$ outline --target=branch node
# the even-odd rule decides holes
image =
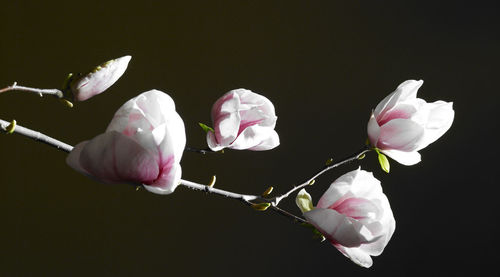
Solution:
[[[16,120],[12,120],[10,124],[5,128],[7,129],[5,129],[7,134],[11,134],[14,133],[17,123]]]
[[[210,180],[209,185],[208,183],[208,187],[213,188],[216,182],[216,175],[213,175]]]
[[[271,205],[271,203],[252,203],[251,205],[254,210],[259,211],[266,211]]]
[[[262,197],[266,197],[267,196],[273,191],[273,187],[271,186],[269,187],[262,193]]]

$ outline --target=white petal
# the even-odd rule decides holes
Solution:
[[[83,141],[75,146],[69,154],[66,159],[66,163],[75,170],[85,175],[89,175],[89,173],[81,166],[80,161],[80,157],[82,149],[83,149],[88,142],[89,141]]]
[[[108,126],[107,131],[117,131],[131,137],[148,150],[159,155],[168,156],[173,150],[179,161],[182,156],[186,141],[184,124],[182,119],[175,110],[175,104],[170,96],[158,90],[151,90],[141,94],[125,103],[115,114],[113,119]]]
[[[353,177],[351,184],[350,190],[355,197],[359,197],[369,199],[379,198],[382,194],[383,196],[382,187],[380,181],[374,177],[372,172],[363,171],[359,168],[356,170],[350,172]]]
[[[391,109],[399,103],[406,101],[410,101],[416,98],[417,91],[422,86],[423,82],[422,80],[417,81],[413,80],[407,80],[399,85],[395,91],[383,99],[377,106],[374,111],[375,117],[377,117],[381,114]]]
[[[273,136],[277,135],[273,129],[267,127],[263,127],[256,125],[248,127],[241,132],[237,138],[229,146],[228,148],[241,150],[246,149],[250,149],[258,146],[265,141],[269,139],[275,139],[276,137],[273,138]]]
[[[429,115],[427,123],[425,126],[425,130],[424,137],[421,144],[417,150],[423,149],[435,141],[443,135],[451,126],[454,119],[454,111],[452,105],[454,104],[451,102],[438,101],[436,102],[427,104],[426,107],[429,111]]]
[[[277,132],[275,130],[271,130],[268,136],[268,138],[263,140],[262,142],[255,146],[248,149],[249,150],[255,151],[259,151],[270,150],[278,146],[279,146],[280,142],[279,136]]]
[[[369,254],[368,254],[361,248],[352,248],[344,247],[340,245],[335,245],[334,243],[334,245],[338,250],[352,261],[358,265],[367,268],[371,267],[373,263],[372,259]]]
[[[216,138],[220,145],[226,146],[232,143],[237,137],[241,119],[239,113],[230,113],[228,114],[220,115],[214,122],[214,127]]]
[[[383,253],[383,251],[387,245],[393,234],[395,230],[395,221],[391,210],[391,215],[389,219],[389,216],[386,223],[382,223],[382,226],[384,226],[383,235],[377,240],[373,242],[366,244],[361,245],[360,248],[368,254],[372,256],[377,256]]]
[[[382,150],[381,152],[385,154],[394,160],[401,164],[409,166],[412,165],[419,163],[421,160],[421,155],[416,151],[407,152],[396,150],[391,150],[393,149],[389,150]]]
[[[175,105],[170,96],[158,90],[151,90],[142,93],[135,97],[129,100],[120,107],[115,114],[106,131],[113,131],[124,132],[127,128],[133,125],[135,129],[150,130],[154,129],[158,125],[164,123],[165,113],[169,113],[171,111],[175,111]]]
[[[208,147],[213,151],[219,151],[226,147],[224,147],[218,144],[215,136],[214,132],[209,131],[206,136],[207,142]]]

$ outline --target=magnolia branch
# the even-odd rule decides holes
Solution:
[[[258,209],[258,206],[264,203],[270,203],[268,199],[255,195],[248,195],[235,193],[223,190],[210,186],[204,185],[189,181],[181,179],[180,185],[187,187],[194,190],[203,191],[208,193],[212,193],[217,195],[226,197],[241,201],[245,204],[252,207]],[[292,214],[287,211],[280,208],[273,204],[270,208],[275,211],[279,214],[289,218],[296,223],[307,223],[304,219],[296,216]],[[266,210],[269,206],[260,206],[264,209],[261,210]]]
[[[181,179],[180,185],[187,187],[194,190],[201,191],[238,200],[249,206],[253,207],[254,209],[263,211],[270,208],[276,212],[291,219],[297,223],[305,223],[305,220],[289,212],[278,207],[279,202],[288,197],[294,192],[312,184],[316,178],[328,171],[339,166],[353,161],[359,159],[367,152],[371,150],[367,145],[354,154],[341,160],[336,163],[326,165],[314,175],[300,185],[294,187],[284,194],[273,198],[266,198],[261,196],[242,194],[228,191],[213,187],[213,184],[209,185],[205,185]],[[0,119],[0,129],[7,134],[12,133],[16,133],[46,144],[56,148],[57,149],[69,153],[74,148],[72,146],[41,133],[16,124],[15,121],[9,122]]]
[[[41,89],[22,86],[17,85],[17,82],[14,82],[12,85],[2,89],[0,89],[0,93],[6,92],[9,91],[15,91],[13,90],[20,91],[31,92],[37,94],[41,97],[45,94],[46,95],[50,95],[54,96],[58,98],[63,98],[63,93],[61,90],[55,89]]]
[[[16,124],[15,121],[10,122],[0,119],[0,130],[7,134],[12,133],[16,133],[46,144],[68,153],[74,148],[70,145],[55,139],[44,134]],[[180,185],[196,190],[218,195],[241,201],[245,204],[259,210],[259,205],[269,203],[269,200],[257,195],[248,195],[227,191],[211,186],[204,185],[185,180],[181,180]],[[305,220],[277,207],[273,205],[271,209],[282,215],[290,218],[295,222],[305,222]],[[260,210],[265,210],[271,205],[269,205]]]

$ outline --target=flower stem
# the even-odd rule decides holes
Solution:
[[[58,98],[63,98],[63,92],[57,89],[44,89],[34,88],[22,86],[17,85],[17,82],[14,82],[12,85],[2,89],[0,89],[0,93],[17,90],[18,91],[22,91],[35,93],[39,95],[41,98],[44,94],[46,95],[50,95],[54,96]]]
[[[255,205],[252,201],[256,201],[259,203],[269,203],[269,200],[257,195],[253,195],[241,194],[224,190],[209,186],[185,180],[181,180],[180,185],[196,190],[218,195],[238,200],[249,206]],[[25,136],[39,142],[41,142],[56,148],[57,149],[69,153],[74,148],[72,146],[53,138],[41,133],[22,126],[16,125],[12,132]],[[278,213],[291,219],[295,222],[301,223],[306,221],[305,220],[275,206],[271,206],[270,208]],[[9,133],[8,129],[11,124],[10,122],[0,119],[0,130],[5,133]]]

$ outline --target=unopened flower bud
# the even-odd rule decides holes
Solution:
[[[108,61],[98,66],[88,73],[72,80],[71,79],[70,88],[73,94],[75,101],[84,101],[94,96],[103,92],[111,86],[122,76],[126,69],[131,58],[131,56],[123,56],[123,57]]]

